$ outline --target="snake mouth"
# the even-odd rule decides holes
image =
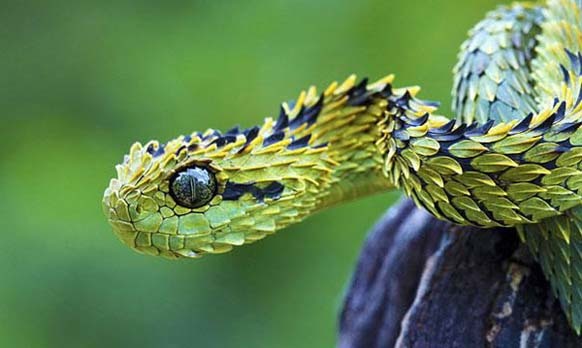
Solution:
[[[123,207],[123,200],[117,197],[117,191],[106,190],[103,201],[103,210],[115,234],[122,243],[139,253],[148,255],[159,256],[169,259],[177,259],[182,258],[193,259],[200,258],[206,254],[215,254],[224,253],[230,251],[236,243],[226,244],[219,241],[217,236],[228,234],[228,231],[217,230],[213,233],[193,234],[186,234],[142,231],[138,230],[136,226],[139,221],[135,221],[130,217],[119,213],[120,206]]]
[[[209,251],[201,250],[202,248],[215,250],[208,241],[210,236],[187,236],[155,232],[143,232],[125,229],[127,225],[124,221],[114,220],[109,220],[115,234],[122,243],[141,254],[156,256],[161,256],[169,259],[188,258],[200,258]]]
[[[107,214],[109,222],[115,234],[122,243],[141,254],[156,256],[161,256],[169,259],[188,258],[200,258],[205,254],[209,252],[217,252],[212,245],[213,238],[210,234],[204,235],[183,235],[158,232],[145,232],[136,230],[132,222],[122,220],[114,213],[114,209],[109,209]]]
[[[186,258],[191,259],[197,259],[207,254],[219,254],[228,252],[232,250],[234,245],[215,242],[216,238],[211,235],[200,236],[192,235],[179,235],[163,233],[156,233],[132,231],[119,231],[114,229],[119,239],[125,244],[134,250],[142,254],[157,256],[161,256],[170,259]]]
[[[122,235],[118,234],[118,237],[129,246],[136,251],[142,254],[157,256],[160,256],[171,259],[184,258],[201,258],[206,252],[199,249],[186,248],[186,243],[187,239],[183,236],[173,235],[162,233],[136,232],[134,239],[128,245],[128,241],[123,239]]]

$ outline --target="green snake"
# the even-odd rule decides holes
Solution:
[[[350,76],[342,83],[332,83],[320,93],[313,86],[301,93],[296,100],[281,104],[278,117],[266,119],[262,125],[245,129],[234,128],[224,133],[214,130],[178,137],[165,143],[154,141],[132,145],[104,194],[103,205],[106,216],[121,241],[139,252],[171,258],[192,258],[231,251],[234,247],[260,240],[327,207],[374,193],[398,188],[437,218],[460,224],[485,228],[514,226],[539,262],[573,328],[579,333],[582,326],[582,18],[579,0],[549,0],[539,4],[519,3],[493,11],[472,29],[468,39],[462,46],[459,62],[455,69],[453,103],[456,121],[437,115],[437,103],[418,99],[419,87],[395,88],[392,74],[375,82]]]

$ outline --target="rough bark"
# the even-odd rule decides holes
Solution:
[[[346,296],[340,317],[338,346],[342,348],[355,347],[369,348],[384,347],[582,347],[582,339],[571,330],[562,311],[540,269],[513,229],[482,230],[474,228],[458,227],[436,220],[407,199],[390,210],[370,233],[364,246]]]

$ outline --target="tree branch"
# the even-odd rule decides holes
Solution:
[[[416,208],[411,201],[405,200],[390,210],[374,228],[367,238],[345,299],[339,325],[339,347],[372,347],[477,347],[481,346],[510,347],[582,346],[582,340],[570,328],[539,267],[533,260],[525,245],[520,242],[514,229],[496,229],[484,230],[467,227],[458,227],[435,219],[423,210]]]

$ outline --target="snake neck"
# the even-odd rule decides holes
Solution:
[[[321,151],[317,166],[325,170],[311,177],[303,176],[307,181],[316,183],[309,192],[317,201],[316,210],[368,195],[392,189],[403,184],[399,177],[399,170],[403,170],[402,153],[408,143],[401,137],[405,133],[410,134],[445,124],[448,120],[443,117],[431,115],[436,107],[435,103],[422,101],[414,97],[419,91],[418,87],[392,88],[393,76],[388,76],[371,84],[365,78],[356,84],[356,77],[352,75],[341,84],[333,83],[320,96],[313,87],[306,92],[301,93],[296,101],[282,104],[281,113],[277,121],[266,120],[265,133],[272,137],[285,129],[283,141],[287,138],[292,144],[300,142],[312,151]],[[296,151],[297,146],[287,145],[287,151]],[[301,153],[301,158],[305,158],[305,154]]]

